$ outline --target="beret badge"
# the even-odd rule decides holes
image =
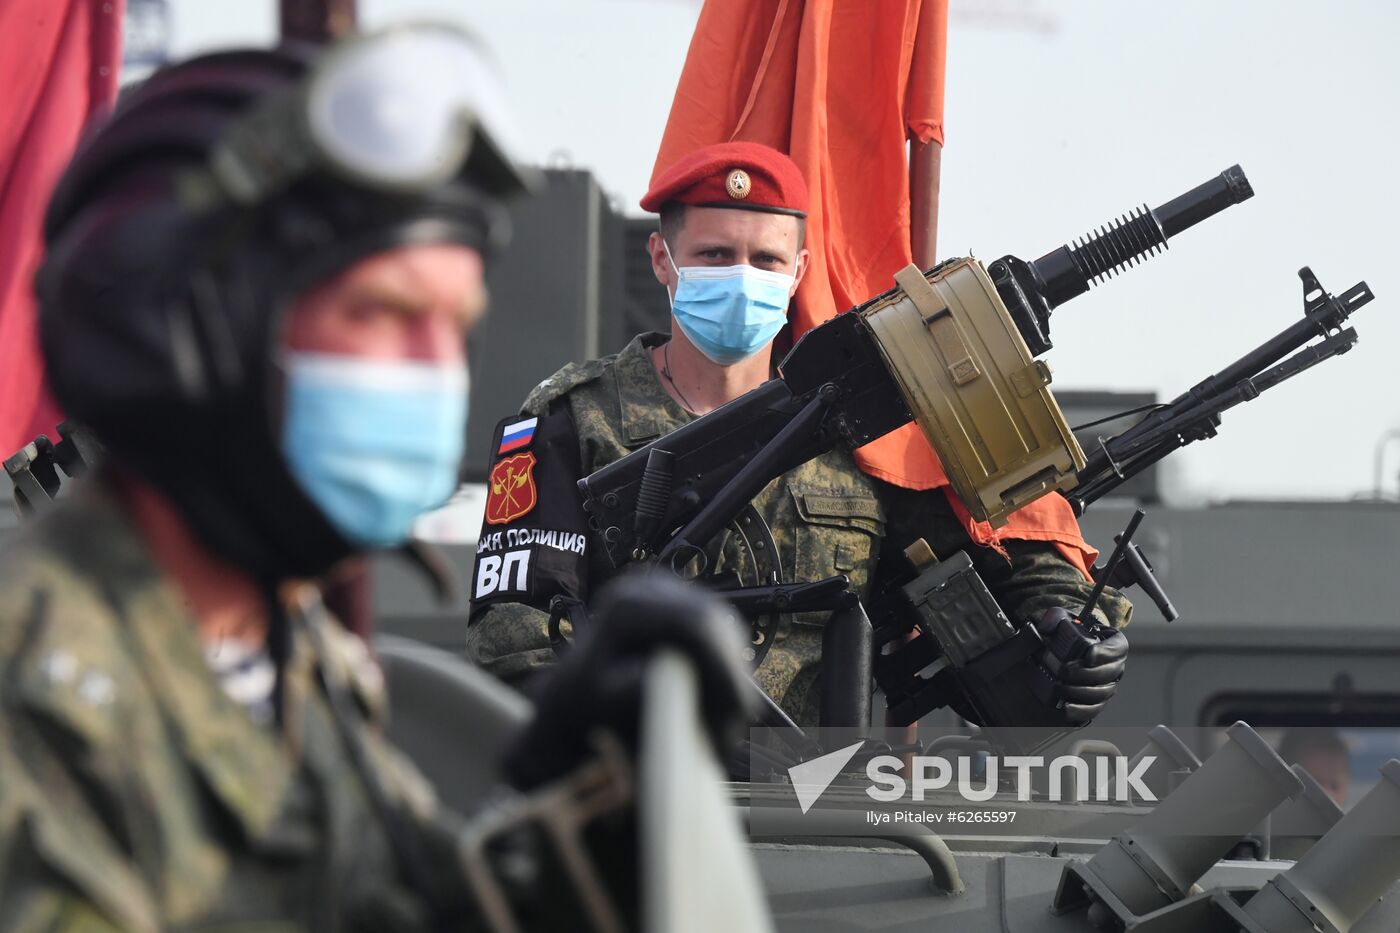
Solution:
[[[726,179],[726,191],[730,197],[736,200],[742,200],[746,198],[752,189],[752,182],[747,172],[742,169],[737,168],[730,171]]]

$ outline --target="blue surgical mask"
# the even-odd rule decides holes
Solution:
[[[382,361],[342,355],[291,353],[285,358],[285,405],[282,429],[282,452],[295,479],[333,526],[351,543],[366,548],[391,546],[407,540],[417,516],[444,503],[456,489],[464,446],[468,404],[467,371],[464,364],[441,365],[421,362]]]
[[[671,310],[685,335],[707,358],[720,365],[730,365],[751,356],[771,341],[785,323],[795,275],[758,269],[746,264],[721,267],[707,266],[676,267],[664,240],[663,245],[678,279]]]

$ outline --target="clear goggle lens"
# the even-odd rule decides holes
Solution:
[[[362,184],[394,190],[420,189],[444,181],[460,169],[473,145],[486,143],[508,164],[517,165],[511,127],[496,71],[476,41],[469,35],[444,24],[401,27],[346,42],[329,52],[316,68],[302,94],[266,106],[231,133],[213,159],[215,172],[236,200],[252,202],[268,195],[319,163]]]
[[[475,43],[466,35],[444,27],[417,27],[397,30],[354,43],[333,55],[317,73],[309,89],[307,115],[313,141],[333,164],[363,179],[391,186],[415,186],[445,179],[455,172],[469,151],[475,126],[491,127],[494,137],[506,125],[495,76]]]

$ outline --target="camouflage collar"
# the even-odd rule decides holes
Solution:
[[[672,399],[662,384],[651,359],[650,350],[669,341],[669,335],[649,331],[634,337],[617,356],[614,368],[622,427],[628,446],[640,446],[689,422],[693,417]]]
[[[257,725],[225,692],[207,666],[195,623],[173,582],[159,569],[134,524],[112,492],[96,487],[67,518],[83,522],[86,541],[101,543],[102,563],[92,568],[99,580],[122,580],[123,587],[104,587],[123,622],[127,641],[156,701],[189,762],[198,771],[214,796],[238,822],[249,839],[279,849],[300,849],[315,842],[296,829],[279,825],[279,818],[292,785],[293,767],[278,735]]]

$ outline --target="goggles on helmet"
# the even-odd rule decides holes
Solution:
[[[224,197],[243,204],[257,204],[309,173],[328,171],[354,184],[391,193],[413,193],[448,182],[475,155],[480,156],[484,186],[504,195],[529,186],[513,157],[510,126],[496,71],[477,41],[467,33],[439,23],[398,27],[346,41],[324,54],[306,81],[294,89],[275,96],[234,124],[209,154],[209,173]]]

